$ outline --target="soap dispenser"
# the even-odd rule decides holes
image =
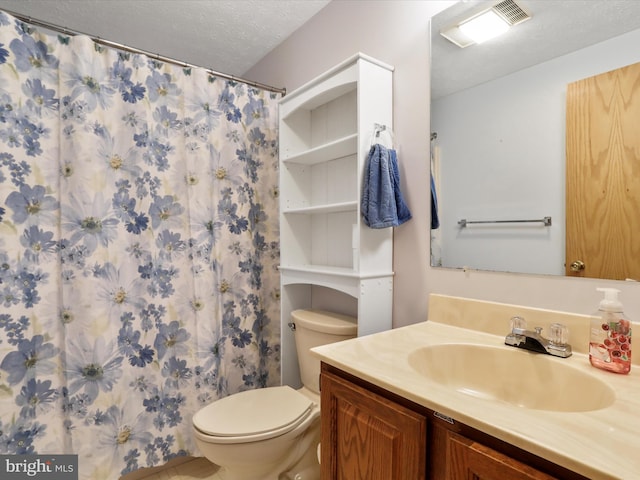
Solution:
[[[592,318],[591,323],[589,354],[590,363],[595,367],[616,373],[625,374],[630,373],[631,363],[631,322],[624,316],[622,305],[618,298],[619,290],[612,288],[596,288],[605,294],[600,304],[598,311]]]

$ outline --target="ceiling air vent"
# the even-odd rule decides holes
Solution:
[[[511,0],[505,0],[497,4],[492,7],[494,11],[504,18],[510,25],[515,25],[524,21],[531,18],[515,1]]]
[[[503,0],[490,7],[470,15],[465,19],[461,20],[456,23],[445,28],[440,31],[441,35],[456,45],[462,48],[472,45],[476,42],[470,37],[464,34],[460,28],[461,25],[474,20],[487,14],[492,13],[503,21],[510,27],[521,23],[531,18],[531,15],[528,13],[513,0]]]

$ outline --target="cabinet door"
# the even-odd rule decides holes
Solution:
[[[328,372],[323,372],[321,379],[322,438],[321,443],[321,480],[416,480],[425,479],[426,463],[426,439],[427,425],[425,417]]]
[[[449,432],[448,443],[448,480],[555,480],[554,478],[527,465],[481,444],[456,434]]]

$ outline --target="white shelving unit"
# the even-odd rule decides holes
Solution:
[[[291,311],[300,308],[317,308],[356,316],[358,320],[358,335],[364,335],[390,329],[392,319],[393,273],[392,269],[393,229],[371,229],[362,222],[360,208],[362,181],[367,155],[372,144],[376,123],[392,129],[392,67],[362,54],[357,54],[287,95],[280,102],[280,211],[282,323],[282,383],[297,387],[300,382],[293,334],[288,327]]]

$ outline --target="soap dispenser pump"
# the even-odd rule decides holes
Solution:
[[[600,304],[598,311],[592,318],[591,323],[589,354],[590,363],[595,367],[616,373],[626,374],[630,372],[631,364],[631,322],[624,316],[622,303],[618,299],[619,290],[612,288],[596,288],[605,294]]]

